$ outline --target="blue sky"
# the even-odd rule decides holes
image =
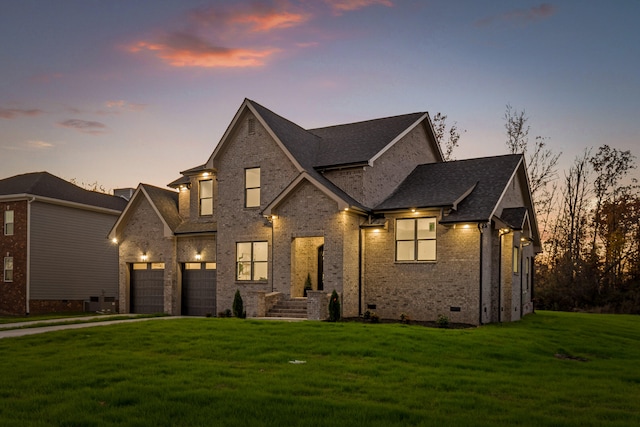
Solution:
[[[504,113],[506,104],[527,112],[532,136],[546,136],[552,149],[563,152],[561,167],[565,168],[587,147],[610,146],[640,155],[640,58],[639,1],[518,1],[316,0],[248,1],[2,0],[0,10],[0,178],[43,169],[61,177],[111,188],[135,186],[140,182],[163,186],[179,176],[180,171],[206,162],[245,96],[306,128],[316,127],[421,111],[441,112],[465,131],[455,155],[459,159],[505,153]]]

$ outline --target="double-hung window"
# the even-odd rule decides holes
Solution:
[[[257,242],[238,242],[236,245],[236,280],[241,281],[262,281],[267,280],[268,270],[268,243],[265,241]]]
[[[5,257],[4,260],[4,282],[12,282],[13,280],[13,257]]]
[[[436,261],[436,218],[412,218],[410,219],[396,219],[396,261]]]
[[[206,180],[199,181],[199,202],[200,206],[199,210],[201,216],[209,215],[213,215],[213,180],[212,179]]]
[[[4,234],[7,235],[13,235],[14,233],[14,211],[12,210],[8,210],[4,212]]]
[[[261,184],[260,175],[260,168],[258,167],[256,168],[251,168],[245,169],[245,207],[249,208],[252,207],[260,207],[260,188]]]

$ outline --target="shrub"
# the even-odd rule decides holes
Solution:
[[[364,312],[363,317],[364,320],[370,320],[371,314],[372,313],[368,310]]]
[[[371,313],[370,318],[370,322],[373,323],[379,323],[380,321],[380,317],[374,312],[375,313]]]
[[[219,312],[218,313],[218,317],[222,318],[227,317],[232,317],[232,312],[230,309],[226,309],[226,310]]]
[[[331,295],[328,310],[329,308],[329,321],[333,322],[337,322],[341,317],[340,310],[340,306],[339,297],[336,291],[334,289]]]
[[[410,324],[411,318],[410,320],[410,316],[404,313],[401,313],[400,318],[401,323],[406,324]]]
[[[244,310],[243,305],[243,301],[239,291],[238,289],[235,294],[233,303],[232,305],[233,315],[238,318],[244,318],[246,317],[246,313]]]
[[[437,323],[438,327],[443,328],[447,328],[450,326],[450,322],[448,317],[444,315],[439,315],[437,319]]]

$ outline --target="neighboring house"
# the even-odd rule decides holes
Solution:
[[[0,314],[23,315],[33,313],[106,309],[117,310],[118,268],[118,250],[105,239],[127,202],[124,198],[86,190],[46,172],[39,172],[19,175],[0,180],[0,208],[3,220],[3,230],[0,236],[0,250],[3,268],[0,284]]]
[[[533,258],[541,249],[523,155],[509,155],[444,162],[427,113],[417,113],[323,128],[306,130],[250,100],[244,101],[206,164],[183,172],[183,177],[168,185],[176,192],[141,184],[109,235],[118,240],[120,249],[120,298],[122,312],[164,312],[172,314],[215,314],[231,307],[235,290],[240,290],[249,316],[262,316],[283,300],[303,298],[305,278],[311,276],[312,288],[306,301],[308,318],[325,319],[327,296],[335,289],[341,296],[343,316],[352,317],[371,311],[383,318],[399,319],[402,313],[415,320],[435,320],[443,314],[453,322],[473,324],[514,320],[533,310]]]

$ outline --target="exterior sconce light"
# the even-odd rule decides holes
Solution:
[[[502,235],[508,234],[510,231],[510,229],[508,228],[502,228],[499,230],[499,234]]]
[[[115,236],[112,240],[113,245],[114,244],[118,244],[118,240]]]
[[[415,207],[414,209],[413,207],[411,210],[412,213],[415,213],[416,211]]]
[[[147,260],[147,254],[145,253],[143,253],[141,257],[141,260],[144,262],[148,261]]]
[[[201,259],[201,255],[200,253],[196,253],[195,258],[198,261],[202,260]]]
[[[203,175],[204,177],[208,177],[209,176],[209,172],[204,172]]]

